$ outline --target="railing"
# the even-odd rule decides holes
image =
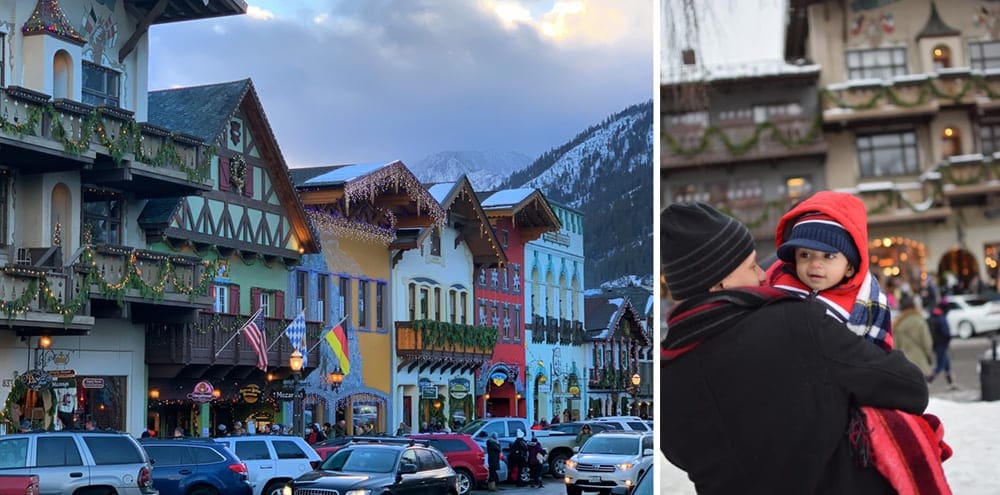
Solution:
[[[901,76],[891,80],[867,80],[829,85],[821,90],[824,120],[829,122],[868,118],[877,113],[888,112],[899,114],[918,112],[936,112],[939,107],[955,105],[977,105],[987,103],[1000,98],[1000,77],[996,74],[979,74],[968,69],[956,68],[933,74],[918,74]]]
[[[147,325],[146,363],[151,364],[238,366],[256,367],[257,355],[245,339],[237,334],[239,330],[249,319],[249,315],[237,315],[201,312],[198,316],[196,323],[183,325]],[[265,318],[265,330],[266,342],[273,347],[267,352],[269,368],[289,366],[289,358],[293,350],[289,340],[282,335],[292,320],[285,319]],[[309,369],[316,367],[320,360],[319,346],[312,347],[319,340],[322,329],[320,322],[306,322],[306,342],[313,348],[309,351],[307,361]]]
[[[546,327],[546,344],[558,344],[559,340],[559,330],[558,319],[553,317],[548,317]]]
[[[69,306],[67,302],[75,300],[79,289],[74,283],[73,275],[61,269],[49,269],[18,264],[14,263],[5,265],[0,271],[0,299],[3,316],[9,320],[28,313],[51,313],[70,320],[79,313],[85,313],[85,302],[79,307]]]
[[[750,122],[708,127],[684,125],[664,128],[661,152],[661,168],[680,168],[709,163],[730,162],[736,159],[744,160],[812,154],[824,152],[826,148],[816,119],[797,118],[771,122],[756,123]]]
[[[140,249],[124,246],[100,244],[85,251],[76,267],[80,275],[91,274],[90,278],[92,295],[118,300],[143,300],[198,304],[206,306],[210,303],[210,297],[206,292],[215,270],[207,263],[198,258]]]
[[[422,361],[439,361],[469,363],[481,363],[490,360],[496,341],[496,329],[457,324],[445,324],[421,320],[416,322],[410,321],[395,321],[397,355],[405,360]],[[492,345],[488,344],[492,335]]]
[[[24,88],[10,86],[0,91],[0,130],[10,136],[39,138],[43,146],[75,155],[94,156],[98,154],[109,156],[117,167],[127,160],[128,165],[155,169],[164,174],[206,186],[210,184],[208,163],[210,158],[203,148],[204,144],[197,138],[135,121],[131,111],[108,107],[94,107],[75,101],[63,99],[52,100],[49,95]]]
[[[532,315],[532,343],[541,343],[545,342],[546,337],[545,318],[539,315]]]

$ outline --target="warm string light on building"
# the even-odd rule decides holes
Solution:
[[[87,39],[76,31],[61,10],[58,0],[41,0],[36,5],[35,9],[20,30],[24,35],[43,34],[50,34],[74,43],[80,45],[87,43]]]
[[[387,246],[395,240],[396,236],[394,229],[379,226],[368,223],[352,221],[338,216],[333,216],[329,213],[315,208],[307,208],[307,215],[313,224],[320,230],[334,236],[376,244],[382,246]]]
[[[369,201],[374,204],[376,195],[390,190],[399,191],[401,187],[409,198],[415,202],[418,215],[423,210],[429,213],[435,224],[440,227],[444,224],[445,212],[418,180],[401,163],[397,162],[373,172],[367,176],[345,183],[344,187],[345,199],[345,211],[349,211],[350,202]]]
[[[918,268],[920,280],[913,281],[918,282],[926,278],[926,248],[924,244],[911,239],[900,237],[885,237],[875,239],[870,242],[870,262],[875,268],[875,273],[884,277],[896,277],[904,274],[908,277],[913,274],[905,274],[900,265],[910,265]]]

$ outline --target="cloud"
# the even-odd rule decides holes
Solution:
[[[650,99],[653,93],[652,6],[644,2],[586,1],[585,13],[573,11],[572,2],[558,1],[552,8],[530,12],[532,23],[514,8],[505,20],[493,7],[495,2],[456,0],[371,0],[364,2],[295,3],[295,11],[268,6],[268,23],[244,15],[210,21],[224,27],[225,35],[206,28],[203,21],[153,26],[150,35],[150,88],[183,86],[252,78],[286,159],[291,164],[367,162],[400,158],[414,162],[431,153],[449,149],[489,149],[518,151],[534,156],[563,143],[579,132],[629,105]],[[567,33],[557,39],[539,30],[544,21]],[[605,18],[607,26],[599,26],[598,17]]]
[[[260,20],[270,20],[274,19],[275,15],[274,13],[270,11],[254,5],[249,5],[247,9],[246,15],[250,18]]]

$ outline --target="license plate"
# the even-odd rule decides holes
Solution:
[[[596,476],[592,476],[594,477],[589,477],[588,480],[591,483],[599,483],[601,480],[601,478]]]

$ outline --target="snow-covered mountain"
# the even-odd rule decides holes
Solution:
[[[643,282],[639,285],[651,287],[653,268],[652,238],[653,232],[653,109],[652,100],[630,107],[607,118],[601,123],[586,129],[569,142],[545,153],[526,168],[511,175],[501,188],[538,187],[550,200],[584,212],[584,246],[587,265],[585,283],[587,287],[596,287],[604,283],[638,276]]]
[[[531,162],[531,158],[521,153],[510,151],[442,151],[429,156],[409,168],[422,182],[427,183],[451,182],[456,180],[465,173],[476,191],[486,191],[493,190],[516,170],[522,169]]]

